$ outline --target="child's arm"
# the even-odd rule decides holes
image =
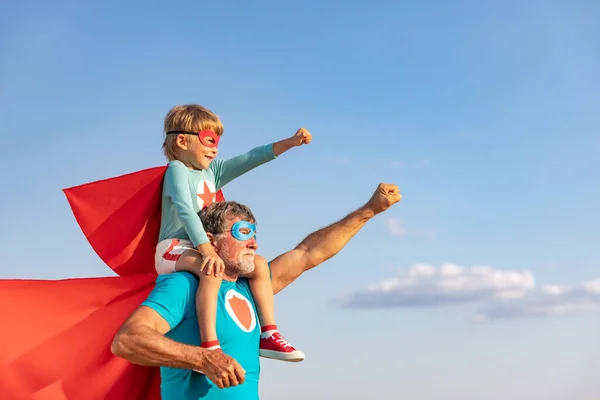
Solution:
[[[295,135],[289,138],[280,141],[273,144],[273,152],[276,157],[294,147],[299,146],[310,143],[312,139],[312,135],[304,128],[300,128]]]
[[[187,168],[181,162],[175,161],[170,162],[165,174],[164,183],[166,195],[171,198],[174,205],[178,216],[182,223],[185,230],[194,246],[196,247],[204,243],[208,243],[209,241],[200,219],[194,209],[190,192]]]
[[[194,209],[190,192],[188,178],[187,169],[181,162],[170,162],[165,175],[164,182],[166,193],[174,203],[177,213],[190,240],[194,246],[203,257],[203,261],[200,270],[207,268],[207,274],[212,273],[214,267],[215,273],[222,274],[224,267],[223,262],[218,256],[210,243],[200,219]]]
[[[210,169],[213,170],[215,177],[215,182],[217,190],[221,188],[231,181],[257,167],[265,163],[274,159],[284,152],[294,147],[310,143],[312,136],[305,128],[300,128],[293,137],[268,145],[257,147],[246,153],[226,160],[214,160],[211,164]]]

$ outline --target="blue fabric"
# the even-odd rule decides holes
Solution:
[[[260,325],[257,312],[247,279],[240,278],[235,282],[223,281],[219,292],[217,306],[217,333],[223,351],[235,359],[246,371],[245,382],[235,387],[220,389],[215,386],[202,374],[189,370],[175,368],[161,367],[161,395],[163,400],[195,400],[199,399],[220,400],[259,400],[258,383],[260,371],[259,353]],[[178,342],[198,346],[201,342],[195,308],[195,299],[198,282],[197,278],[186,272],[178,272],[157,277],[156,286],[142,305],[152,308],[167,321],[172,329],[165,335]]]
[[[273,152],[273,146],[271,145],[260,146],[246,153],[227,160],[217,159],[211,162],[210,167],[205,170],[192,170],[188,168],[181,162],[176,160],[169,162],[164,179],[162,198],[161,223],[159,241],[167,239],[180,239],[189,240],[196,247],[209,241],[198,215],[203,205],[202,194],[206,195],[210,192],[216,192],[228,183],[247,172],[263,164],[276,158]]]

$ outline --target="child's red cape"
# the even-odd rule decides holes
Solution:
[[[64,400],[69,399],[160,400],[160,369],[135,365],[112,355],[110,347],[113,336],[132,311],[142,302],[155,285],[154,257],[160,226],[162,184],[166,167],[156,167],[117,177],[70,188],[64,190],[77,222],[94,250],[107,265],[120,276],[116,277],[72,279],[53,281],[29,280],[0,280],[0,316],[2,323],[0,331],[0,400]],[[216,201],[224,201],[221,190],[216,193]]]
[[[121,176],[66,189],[64,191],[78,223],[93,248],[103,261],[120,276],[139,274],[156,274],[154,267],[154,255],[160,227],[162,184],[166,167],[156,167]],[[216,194],[216,201],[224,201],[220,189]]]

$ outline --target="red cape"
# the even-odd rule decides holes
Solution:
[[[123,359],[113,356],[110,350],[112,339],[119,327],[154,287],[155,276],[148,275],[77,279],[53,281],[25,280],[0,280],[0,314],[3,320],[2,339],[0,346],[0,399],[7,400],[75,400],[81,399],[160,400],[160,380],[159,369],[134,365]]]
[[[103,261],[120,276],[144,273],[156,274],[154,266],[154,255],[160,228],[162,184],[166,167],[156,167],[113,178],[94,182],[70,188],[64,190],[75,217],[82,230],[92,247]],[[216,201],[224,201],[222,190],[216,192]]]
[[[155,280],[154,257],[160,226],[162,184],[166,167],[156,167],[121,176],[66,189],[64,191],[77,221],[90,244],[102,260],[120,276],[116,277],[72,279],[52,281],[32,280],[0,280],[0,313],[3,327],[0,343],[0,400],[65,400],[69,399],[160,400],[160,380],[159,369],[135,365],[112,355],[110,348],[113,336],[126,319],[153,289]],[[224,201],[221,190],[216,193],[216,201]]]

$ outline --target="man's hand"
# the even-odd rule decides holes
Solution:
[[[306,129],[304,128],[300,128],[290,139],[294,146],[300,146],[304,144],[309,144],[312,140],[312,136],[310,132]]]
[[[198,371],[202,373],[220,389],[231,387],[244,383],[245,377],[245,371],[238,362],[218,349],[203,352],[200,367]]]
[[[373,211],[374,214],[378,214],[385,211],[394,204],[398,203],[402,198],[398,186],[391,184],[380,183],[377,189],[365,206],[369,210]]]

